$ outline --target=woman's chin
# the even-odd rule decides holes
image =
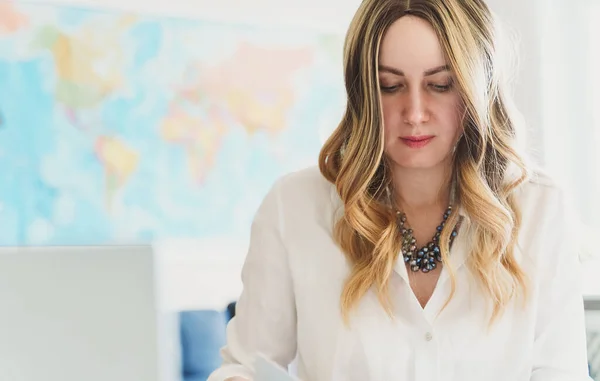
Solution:
[[[392,161],[396,167],[406,169],[424,169],[422,170],[437,168],[435,167],[445,166],[447,160],[444,160],[444,158],[436,157],[421,155],[407,155]]]

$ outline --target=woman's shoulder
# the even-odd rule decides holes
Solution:
[[[330,201],[335,192],[335,188],[333,184],[328,181],[322,174],[317,166],[311,166],[287,173],[278,178],[275,185],[277,191],[283,202],[293,202],[297,203],[308,202],[312,203],[322,201]]]
[[[312,165],[291,171],[284,174],[278,178],[278,182],[287,186],[313,187],[331,188],[332,184],[323,176],[318,166],[316,165]]]
[[[579,220],[576,215],[574,206],[567,187],[562,184],[557,178],[540,169],[535,169],[529,179],[517,192],[517,200],[522,220],[521,229],[524,237],[541,237],[545,240],[553,239],[558,236],[570,240],[573,244],[580,239]]]
[[[280,208],[280,212],[284,215],[291,215],[311,217],[328,213],[341,205],[335,186],[324,177],[317,166],[310,166],[284,174],[278,178],[274,184],[270,193],[274,197],[276,197]]]
[[[311,226],[320,226],[331,230],[335,218],[342,209],[342,203],[333,184],[328,181],[321,173],[318,167],[311,166],[285,174],[277,179],[262,204],[271,205],[271,217],[278,220],[281,231],[288,239],[290,234],[298,234]]]
[[[542,206],[559,206],[566,202],[568,198],[566,189],[557,178],[550,174],[542,168],[534,168],[530,173],[529,177],[517,192],[517,197],[521,202],[523,208],[530,207],[536,209]]]
[[[557,191],[561,188],[557,180],[551,175],[547,171],[540,167],[537,167],[533,169],[532,168],[530,176],[526,184],[536,187],[545,187],[549,190],[553,189]]]

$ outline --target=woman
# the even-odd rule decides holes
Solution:
[[[286,367],[295,359],[299,377],[306,381],[358,380],[563,381],[588,380],[583,305],[578,276],[578,258],[563,194],[546,176],[530,170],[516,149],[516,125],[498,63],[497,42],[490,12],[482,0],[364,0],[352,22],[345,45],[345,78],[348,100],[345,117],[321,151],[318,169],[308,169],[283,177],[274,185],[257,212],[251,233],[251,244],[242,275],[244,287],[235,316],[228,328],[228,345],[223,349],[224,363],[208,380],[253,380],[252,363],[258,353]]]

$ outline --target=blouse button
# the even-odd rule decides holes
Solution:
[[[433,337],[431,333],[432,332],[427,332],[425,335],[425,340],[427,341],[431,341]]]

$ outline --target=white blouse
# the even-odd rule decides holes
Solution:
[[[457,291],[448,306],[440,311],[450,292],[451,284],[446,268],[442,269],[436,288],[425,308],[421,307],[409,285],[407,270],[400,256],[391,280],[390,291],[395,304],[395,319],[391,320],[380,305],[374,292],[367,294],[353,314],[350,328],[343,323],[340,312],[340,294],[350,269],[344,255],[332,239],[332,228],[344,207],[334,188],[315,167],[285,176],[278,180],[260,206],[252,226],[249,251],[242,272],[243,290],[236,307],[236,316],[227,327],[227,345],[222,349],[223,365],[210,376],[208,381],[222,381],[235,375],[252,379],[254,357],[260,353],[285,367],[294,361],[298,377],[304,381],[530,381],[589,381],[587,365],[583,301],[580,284],[580,270],[574,236],[568,232],[572,225],[562,192],[540,173],[523,187],[518,196],[523,218],[519,244],[519,259],[531,282],[529,303],[524,307],[515,301],[489,331],[484,297],[465,263],[473,228],[466,216],[451,252],[451,263],[457,275]]]

